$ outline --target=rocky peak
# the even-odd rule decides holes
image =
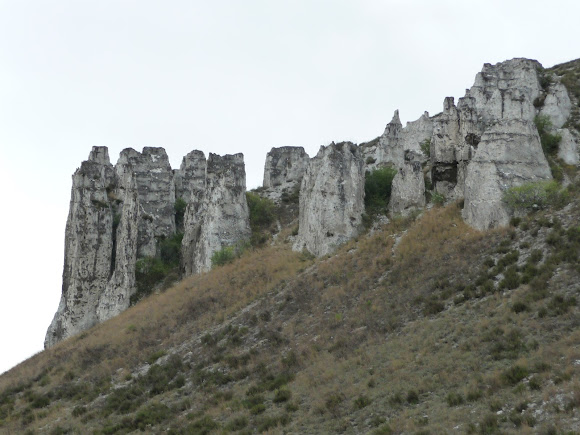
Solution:
[[[108,152],[108,148],[106,147],[93,146],[89,156],[88,160],[105,165],[110,165],[110,161]]]

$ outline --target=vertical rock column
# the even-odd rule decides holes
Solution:
[[[278,203],[282,200],[283,195],[292,195],[297,188],[299,189],[301,181],[308,166],[309,158],[303,147],[289,147],[272,148],[267,155],[264,168],[263,187],[261,194]]]
[[[225,247],[231,246],[250,238],[249,212],[246,197],[246,183],[245,168],[242,154],[220,156],[210,153],[207,163],[205,187],[192,192],[191,201],[187,208],[185,218],[185,230],[182,244],[183,266],[186,275],[204,272],[211,269],[211,259],[214,253]]]
[[[118,176],[123,180],[129,173],[134,174],[140,209],[138,223],[138,257],[156,256],[157,252],[158,238],[171,237],[176,232],[175,221],[175,185],[173,181],[173,172],[170,166],[166,152],[163,148],[144,147],[142,154],[130,148],[122,150],[116,169]]]
[[[115,181],[114,172],[105,147],[94,147],[89,157],[74,174],[70,205],[65,234],[65,259],[63,277],[62,295],[58,309],[46,334],[45,347],[49,347],[70,336],[89,328],[97,323],[96,309],[100,295],[107,285],[111,272],[113,245],[113,211],[108,193],[114,189]]]
[[[310,162],[302,182],[300,196],[299,231],[293,250],[300,250],[305,249],[317,256],[326,255],[334,250],[341,244],[356,236],[359,230],[364,209],[364,165],[360,151],[357,146],[349,142],[345,142],[322,147],[316,156]]]
[[[529,121],[517,119],[500,121],[486,130],[482,137],[476,154],[468,166],[465,184],[465,201],[463,215],[466,222],[473,227],[482,230],[508,225],[510,217],[509,211],[502,201],[503,192],[508,188],[528,182],[547,180],[552,178],[548,163],[543,153],[537,131],[533,124]]]

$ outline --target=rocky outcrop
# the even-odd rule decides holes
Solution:
[[[180,169],[174,171],[175,195],[176,199],[181,198],[188,204],[190,202],[192,193],[204,187],[205,181],[206,159],[204,154],[202,151],[194,150],[183,157]]]
[[[408,122],[404,128],[401,123],[398,110],[396,110],[390,123],[388,123],[383,134],[376,140],[366,144],[361,144],[361,151],[366,170],[372,170],[384,166],[403,167],[405,152],[410,150],[422,155],[421,147],[424,142],[430,140],[433,133],[433,122],[427,111],[416,121]],[[426,161],[427,156],[423,157]]]
[[[96,310],[101,293],[108,283],[111,273],[113,249],[113,225],[114,215],[108,192],[113,191],[115,184],[114,170],[109,160],[107,148],[95,146],[89,157],[74,174],[70,205],[65,234],[65,260],[63,274],[62,294],[58,309],[46,334],[45,347],[49,347],[69,336],[91,327],[98,321]]]
[[[565,124],[571,113],[572,104],[567,91],[564,85],[557,81],[550,84],[545,95],[538,97],[543,100],[535,101],[536,104],[541,103],[540,114],[549,117],[554,128],[560,128]]]
[[[191,201],[187,208],[185,218],[185,231],[182,243],[183,267],[186,275],[203,272],[210,270],[212,255],[223,248],[233,246],[250,238],[251,232],[249,224],[249,212],[246,199],[246,180],[243,154],[220,156],[210,153],[207,163],[205,186],[193,192]]]
[[[138,248],[137,256],[142,257],[153,256],[157,254],[157,241],[161,238],[169,237],[176,232],[175,219],[175,185],[173,179],[173,172],[169,163],[168,156],[163,148],[144,147],[142,154],[130,148],[122,151],[116,167],[116,171],[120,178],[124,179],[127,173],[134,173],[140,209],[138,225]]]
[[[534,60],[516,58],[495,65],[485,64],[481,72],[476,75],[475,82],[471,89],[467,90],[465,97],[474,99],[475,107],[481,122],[485,127],[495,124],[498,120],[517,119],[532,121],[536,114],[533,102],[540,94],[541,88],[538,78],[538,70],[542,68],[540,63]]]
[[[530,182],[551,179],[551,172],[547,161],[543,153],[537,131],[532,122],[518,119],[509,120],[501,120],[487,129],[483,135],[476,154],[468,166],[465,184],[465,200],[463,216],[467,223],[475,228],[482,230],[508,225],[510,217],[510,212],[502,201],[502,194],[508,188]]]
[[[393,180],[391,190],[391,195],[388,208],[391,214],[397,214],[406,215],[411,211],[425,206],[425,185],[421,162],[413,159],[405,160],[404,165],[398,171]]]
[[[364,164],[359,148],[350,142],[345,142],[321,147],[316,157],[311,159],[301,184],[300,197],[299,231],[293,249],[300,251],[305,249],[317,256],[327,255],[340,245],[358,234],[364,209]]]
[[[569,129],[565,128],[557,130],[557,134],[561,136],[561,140],[559,146],[558,153],[558,157],[563,160],[565,164],[572,165],[577,165],[580,163],[580,159],[577,139]]]
[[[310,159],[303,147],[281,147],[272,149],[267,155],[264,170],[263,185],[260,194],[278,203],[285,197],[288,197],[293,194],[295,190],[299,188]]]
[[[202,151],[193,151],[184,158],[180,170],[173,172],[163,148],[144,148],[142,153],[129,148],[122,151],[115,167],[110,164],[107,147],[94,147],[88,158],[74,174],[70,208],[65,237],[65,260],[62,295],[58,309],[46,335],[45,346],[49,347],[64,339],[117,315],[129,307],[131,298],[136,292],[136,265],[139,258],[160,256],[160,241],[176,234],[175,192],[187,198],[192,210],[202,209],[208,212],[189,217],[193,225],[197,218],[202,222],[198,246],[201,252],[194,255],[201,262],[200,270],[207,270],[208,259],[215,250],[249,236],[248,212],[245,195],[245,174],[241,155],[223,157],[212,156],[206,181],[206,162]],[[186,232],[190,239],[195,227]]]
[[[138,223],[140,219],[140,211],[136,178],[133,173],[126,172],[123,179],[118,180],[118,186],[115,192],[115,196],[113,210],[116,210],[113,219],[113,256],[111,260],[112,274],[108,282],[99,297],[96,313],[98,322],[102,322],[119,314],[129,307],[131,296],[136,292],[136,282],[135,275],[138,246]]]

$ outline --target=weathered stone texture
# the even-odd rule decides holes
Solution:
[[[246,180],[243,154],[220,156],[210,153],[207,163],[205,188],[193,192],[192,199],[186,211],[185,222],[185,231],[182,244],[183,266],[186,275],[208,271],[211,267],[211,259],[213,254],[225,247],[232,246],[250,239],[249,213],[246,197]]]
[[[48,329],[45,340],[45,347],[49,347],[69,336],[91,327],[97,322],[96,309],[100,294],[107,284],[110,276],[113,247],[113,211],[107,194],[114,186],[114,171],[109,161],[107,151],[101,147],[94,147],[88,161],[83,162],[74,174],[70,205],[65,236],[65,259],[63,277],[62,295],[58,309],[51,324]]]
[[[561,128],[570,116],[572,104],[567,91],[564,85],[556,81],[549,86],[543,104],[540,109],[540,114],[549,117],[552,123],[554,128]]]
[[[422,169],[421,162],[416,160],[411,160],[404,163],[403,167],[399,169],[393,180],[391,190],[391,195],[388,208],[390,213],[406,215],[411,211],[418,208],[423,208],[425,205],[425,188],[424,175]]]
[[[333,251],[341,244],[358,234],[364,209],[364,165],[360,151],[357,146],[349,142],[345,142],[321,147],[319,152],[310,162],[301,184],[300,200],[299,231],[293,249],[298,250],[306,249],[316,256],[325,255]]]
[[[205,183],[206,159],[204,154],[202,151],[194,150],[183,157],[180,169],[174,171],[175,195],[176,199],[181,198],[188,204],[191,200],[192,191],[193,192],[203,188]]]
[[[117,173],[121,175],[130,172],[135,174],[136,184],[138,193],[140,212],[139,218],[138,257],[155,256],[157,252],[157,238],[169,237],[175,233],[175,186],[173,180],[173,172],[170,166],[166,152],[163,148],[145,147],[141,153],[129,148],[122,151],[116,167]]]
[[[558,151],[558,157],[562,159],[566,164],[571,165],[578,165],[580,162],[578,144],[576,137],[572,133],[569,129],[565,128],[557,130],[557,134],[561,135],[561,140]]]
[[[543,153],[537,131],[530,121],[515,119],[501,120],[487,129],[482,138],[475,156],[467,168],[467,174],[465,184],[465,200],[463,216],[467,223],[475,228],[482,230],[508,225],[510,217],[509,211],[502,201],[502,194],[508,188],[530,182],[551,179],[551,172],[547,161]]]
[[[289,195],[293,194],[294,190],[299,188],[310,159],[303,147],[291,147],[286,147],[272,148],[266,157],[263,181],[263,190],[259,193],[277,203],[282,199],[283,195]]]

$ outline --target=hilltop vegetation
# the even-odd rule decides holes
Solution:
[[[241,257],[206,274],[190,277],[164,292],[148,296],[121,315],[33,357],[0,378],[0,432],[111,434],[141,431],[180,434],[217,433],[444,433],[455,429],[460,433],[573,433],[580,430],[580,338],[578,301],[580,285],[580,202],[577,181],[567,187],[565,200],[550,204],[524,218],[513,219],[511,227],[483,233],[470,228],[461,220],[459,203],[392,220],[380,230],[360,236],[342,247],[336,254],[315,260],[311,256],[291,251],[292,226],[283,229],[272,243],[246,250]],[[576,170],[564,167],[567,179],[575,180]]]

